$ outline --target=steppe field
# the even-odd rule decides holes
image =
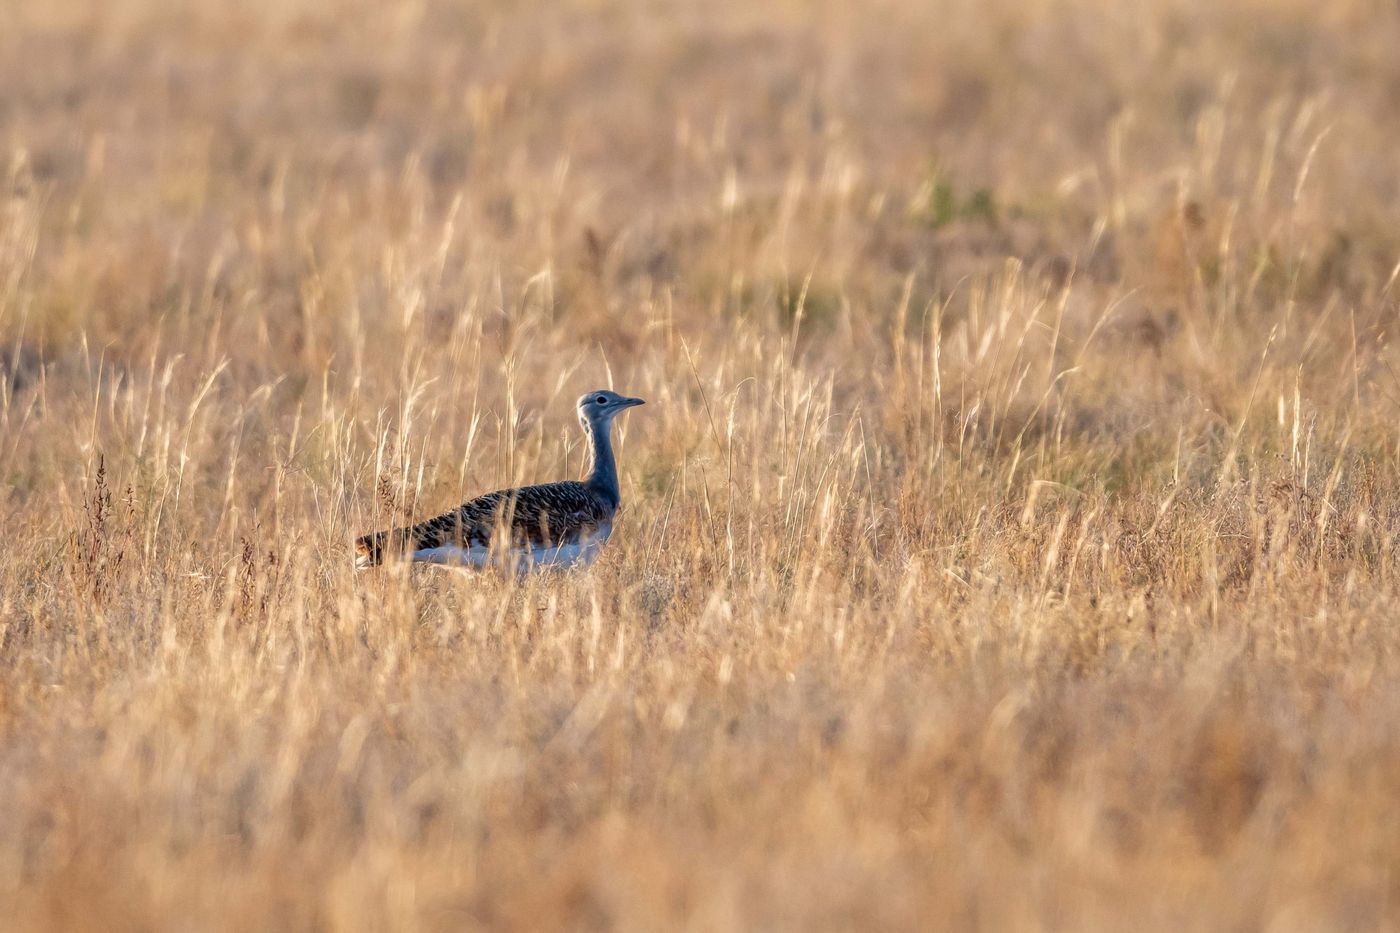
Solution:
[[[887,930],[1297,933],[1400,930],[1400,6],[1391,0],[813,0],[529,0],[4,0],[0,29],[0,929],[32,931]],[[354,535],[440,512],[487,489],[578,476],[587,460],[573,399],[603,385],[648,401],[618,421],[623,516],[592,569],[519,578],[410,566],[354,571]]]

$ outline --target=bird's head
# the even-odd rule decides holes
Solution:
[[[588,425],[605,425],[617,414],[629,408],[644,404],[643,399],[623,396],[610,390],[603,389],[588,393],[578,398],[577,409],[581,423]]]

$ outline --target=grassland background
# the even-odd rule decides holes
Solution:
[[[452,930],[469,928],[1367,930],[1400,926],[1400,376],[1392,338],[1400,309],[1400,9],[1391,1],[1034,0],[735,3],[50,0],[0,3],[0,909],[6,930]],[[519,582],[395,568],[354,575],[349,536],[513,482],[558,479],[583,467],[572,398],[605,383],[649,400],[621,425],[624,514],[605,558],[588,573]]]

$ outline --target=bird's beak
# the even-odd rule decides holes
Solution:
[[[624,398],[619,405],[619,410],[644,405],[646,402],[640,398]]]

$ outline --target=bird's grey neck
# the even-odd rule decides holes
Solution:
[[[585,430],[590,440],[592,456],[592,466],[585,483],[589,490],[615,508],[620,504],[620,490],[611,438],[611,419],[587,422]]]

